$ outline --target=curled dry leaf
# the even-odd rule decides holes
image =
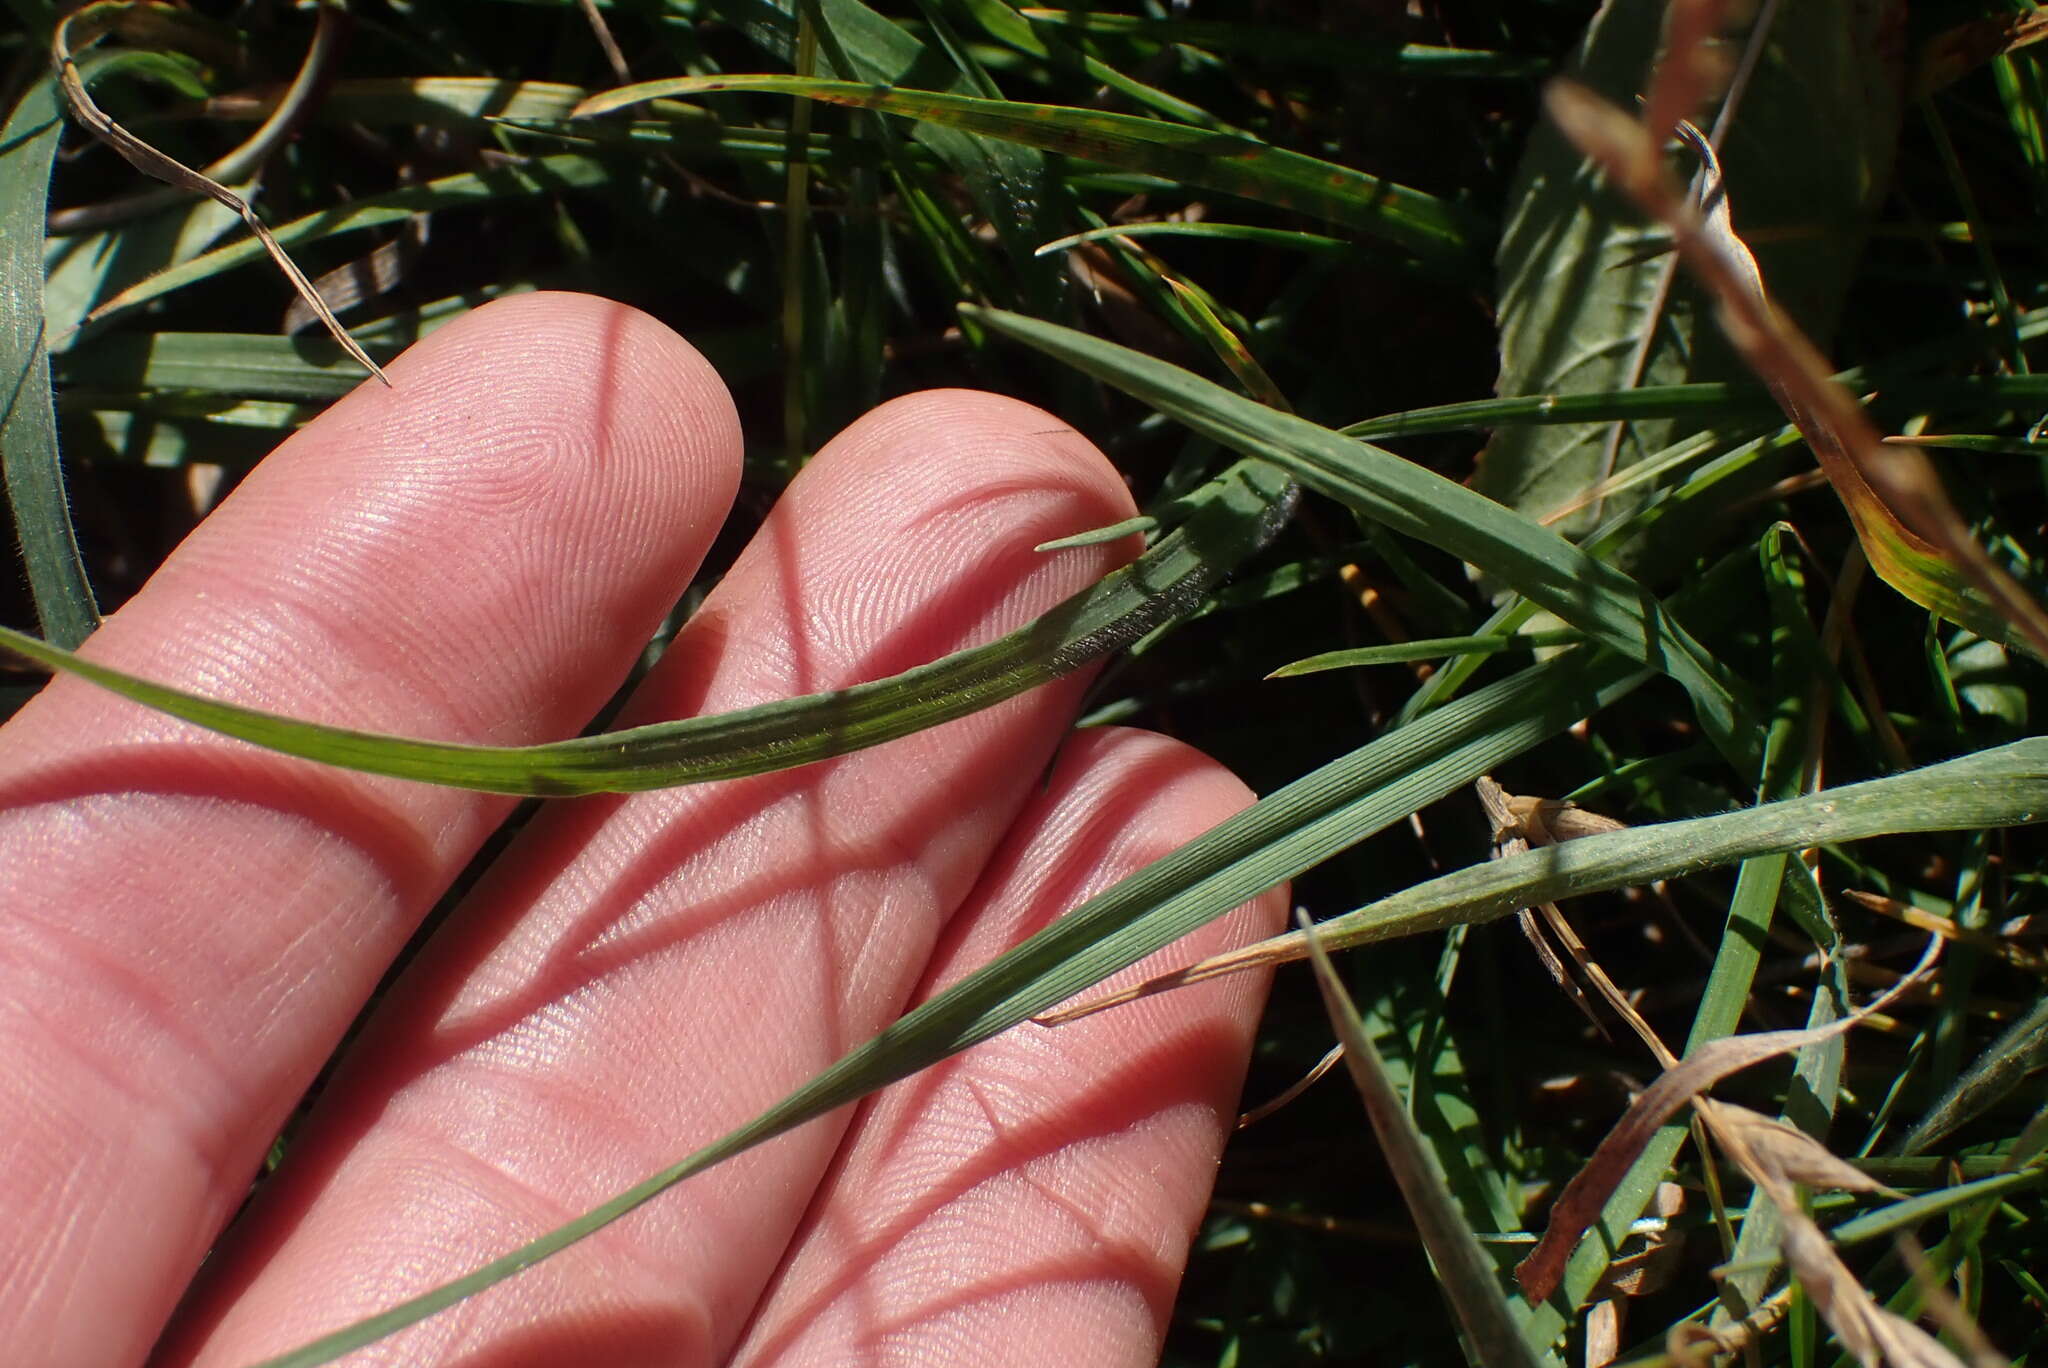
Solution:
[[[1586,995],[1570,977],[1549,939],[1553,935],[1604,1000],[1636,1033],[1660,1064],[1668,1068],[1675,1058],[1633,1004],[1595,960],[1555,902],[1544,902],[1536,909],[1517,909],[1519,927],[1556,983],[1604,1037],[1609,1036]],[[1496,860],[1528,849],[1622,829],[1624,824],[1566,801],[1507,794],[1490,776],[1479,776],[1474,786],[1492,829]]]
[[[1571,1253],[1652,1135],[1682,1106],[1726,1076],[1773,1057],[1840,1035],[1882,1010],[1931,968],[1943,943],[1935,937],[1915,969],[1863,1009],[1822,1027],[1731,1036],[1706,1044],[1664,1072],[1637,1097],[1584,1166],[1559,1195],[1544,1234],[1533,1251],[1515,1270],[1515,1278],[1532,1306],[1556,1293]]]
[[[1786,1181],[1817,1188],[1903,1196],[1842,1160],[1806,1132],[1748,1108],[1700,1096],[1692,1103],[1731,1154],[1749,1157],[1742,1165],[1755,1176],[1757,1169],[1765,1170]]]
[[[1783,1222],[1782,1247],[1786,1260],[1818,1312],[1836,1334],[1842,1344],[1865,1368],[1892,1365],[1896,1368],[1965,1368],[1961,1361],[1921,1328],[1879,1306],[1842,1261],[1825,1235],[1791,1198],[1779,1203],[1774,1193]]]
[[[341,325],[318,292],[284,250],[246,200],[209,177],[187,167],[130,133],[99,108],[88,92],[76,64],[74,49],[83,49],[108,34],[124,5],[94,4],[73,12],[56,26],[52,40],[52,55],[63,94],[77,121],[139,171],[180,189],[209,196],[239,215],[295,289],[337,341],[360,364],[387,386],[391,383],[384,371]],[[331,6],[319,7],[324,22]]]

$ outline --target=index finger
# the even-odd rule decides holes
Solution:
[[[41,1362],[115,1364],[142,1357],[284,1120],[406,938],[508,809],[512,800],[324,769],[201,732],[71,680],[55,681],[6,727],[0,761],[0,1111],[0,1226],[18,1237],[0,1252],[0,1343],[36,1345]],[[427,338],[390,367],[396,389],[365,385],[270,456],[85,648],[96,659],[218,697],[340,724],[475,742],[522,744],[573,735],[617,686],[708,548],[737,486],[740,440],[732,401],[707,362],[665,326],[627,307],[570,295],[527,295],[490,305]]]

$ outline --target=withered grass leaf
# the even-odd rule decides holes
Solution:
[[[1743,1167],[1760,1166],[1782,1179],[1815,1188],[1900,1195],[1835,1155],[1816,1139],[1793,1126],[1739,1105],[1702,1097],[1694,1099],[1694,1105],[1713,1127],[1716,1135],[1727,1145],[1730,1134],[1739,1138],[1741,1149],[1730,1146],[1731,1154],[1747,1157]]]
[[[1530,1305],[1541,1303],[1556,1293],[1572,1250],[1598,1217],[1608,1199],[1653,1134],[1684,1104],[1727,1076],[1765,1060],[1842,1034],[1888,1005],[1930,968],[1942,944],[1935,938],[1917,968],[1861,1010],[1821,1027],[1737,1035],[1709,1042],[1658,1076],[1636,1099],[1557,1198],[1544,1234],[1533,1251],[1515,1270],[1516,1279]]]

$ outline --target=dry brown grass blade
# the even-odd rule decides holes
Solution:
[[[1925,98],[1965,76],[1992,58],[2048,39],[2048,12],[2036,9],[1972,20],[1938,34],[1925,45],[1911,84],[1914,98]]]
[[[332,335],[349,354],[387,386],[391,383],[384,371],[346,331],[312,285],[278,243],[247,201],[217,182],[181,164],[130,133],[96,106],[78,73],[74,53],[74,27],[79,51],[106,34],[113,19],[108,9],[125,6],[90,5],[70,15],[56,26],[52,40],[52,57],[57,70],[60,88],[76,120],[138,170],[178,188],[204,194],[236,212],[260,241],[265,250]]]
[[[1770,1194],[1783,1220],[1782,1249],[1787,1262],[1819,1314],[1835,1332],[1843,1347],[1866,1368],[1965,1368],[1959,1360],[1924,1330],[1879,1306],[1840,1259],[1827,1237],[1800,1208],[1790,1191]]]
[[[323,274],[313,282],[317,294],[337,313],[398,288],[429,238],[430,215],[423,213],[412,214],[400,236],[380,244],[369,253]],[[294,296],[284,313],[279,330],[289,337],[319,320],[303,299]]]
[[[1344,1057],[1344,1046],[1340,1043],[1325,1054],[1305,1076],[1268,1101],[1242,1114],[1236,1125],[1240,1130],[1258,1123],[1282,1109],[1304,1093],[1330,1071]]]
[[[2002,959],[2015,967],[2038,974],[2048,973],[2048,956],[1992,932],[1960,926],[1951,919],[1882,895],[1862,890],[1845,890],[1844,895],[1867,909],[1911,927],[1939,935],[1946,939],[1970,945]]]
[[[1707,1120],[1720,1144],[1733,1155],[1748,1155],[1781,1178],[1815,1188],[1902,1196],[1844,1161],[1806,1132],[1748,1108],[1704,1097],[1694,1099],[1695,1109]]]
[[[1633,1103],[1558,1197],[1544,1234],[1533,1252],[1515,1270],[1516,1279],[1531,1305],[1555,1294],[1570,1254],[1651,1136],[1682,1106],[1726,1076],[1783,1053],[1842,1034],[1883,1009],[1930,969],[1943,943],[1935,937],[1916,969],[1863,1009],[1823,1027],[1733,1036],[1710,1042],[1658,1076]]]
[[[1873,566],[1901,592],[1976,629],[1965,604],[1942,594],[1941,571],[1956,575],[1987,597],[1992,610],[2039,654],[2048,659],[2048,614],[1981,549],[1949,502],[1928,457],[1916,448],[1884,444],[1859,404],[1830,378],[1833,370],[1809,340],[1769,302],[1755,262],[1728,221],[1725,199],[1710,183],[1705,216],[1688,202],[1661,159],[1662,141],[1643,125],[1583,86],[1557,79],[1545,91],[1547,112],[1572,141],[1605,171],[1612,182],[1671,233],[1675,248],[1715,299],[1718,322],[1731,344],[1770,389],[1813,450],[1851,517]],[[1711,147],[1692,129],[1686,137],[1706,164],[1710,181],[1719,181]]]
[[[1494,846],[1492,858],[1501,858],[1564,838],[1553,834],[1552,822],[1565,822],[1582,827],[1575,817],[1582,812],[1573,805],[1511,796],[1489,776],[1479,776],[1474,786],[1490,826]],[[1589,977],[1598,972],[1587,956],[1585,948],[1554,902],[1541,904],[1543,923],[1539,923],[1532,908],[1517,908],[1518,927],[1553,980],[1605,1040],[1610,1036],[1588,998],[1571,975],[1542,929],[1545,924]],[[1598,818],[1609,830],[1620,827],[1610,819]],[[1577,832],[1583,835],[1600,828],[1596,825]],[[1604,973],[1599,973],[1596,982],[1607,982]]]
[[[1936,1276],[1923,1250],[1910,1235],[1902,1233],[1893,1238],[1894,1248],[1909,1271],[1922,1298],[1926,1317],[1938,1325],[1966,1350],[1971,1368],[2010,1368],[2012,1360],[1998,1351],[1960,1301]]]
[[[326,84],[331,64],[339,52],[346,23],[343,12],[325,3],[318,8],[314,33],[295,77],[248,139],[203,169],[202,177],[224,183],[246,179],[290,134]],[[82,233],[105,227],[177,203],[191,193],[205,193],[188,186],[175,184],[102,202],[54,211],[48,217],[47,232],[52,236]],[[137,40],[150,41],[144,33]]]
[[[1693,1104],[1726,1152],[1751,1178],[1776,1209],[1782,1228],[1780,1239],[1785,1260],[1817,1310],[1843,1345],[1866,1368],[1965,1368],[1942,1344],[1917,1326],[1879,1306],[1839,1256],[1831,1242],[1806,1213],[1795,1190],[1794,1184],[1859,1191],[1889,1191],[1832,1155],[1804,1133],[1743,1108],[1699,1097]]]
[[[1649,129],[1665,135],[1682,120],[1687,119],[1706,102],[1710,91],[1725,83],[1731,68],[1726,54],[1714,41],[1726,27],[1732,6],[1729,0],[1673,0],[1667,12],[1665,52],[1645,101],[1644,122]]]
[[[632,79],[630,68],[595,0],[579,0],[579,6],[615,77],[620,84],[629,84]]]

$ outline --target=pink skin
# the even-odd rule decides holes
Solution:
[[[1249,800],[1234,778],[1176,743],[1126,732],[1070,740],[1047,792],[1037,787],[1085,681],[1075,677],[917,737],[796,771],[654,794],[560,802],[546,809],[371,1016],[274,1180],[223,1237],[271,1138],[419,920],[509,807],[509,800],[331,771],[217,738],[60,679],[6,728],[0,768],[0,1221],[0,1339],[51,1363],[139,1363],[167,1325],[160,1362],[238,1363],[288,1349],[501,1255],[743,1121],[939,984],[962,976],[1087,894],[1204,830]],[[649,317],[590,298],[538,294],[494,304],[432,336],[277,451],[88,646],[94,658],[261,707],[385,731],[514,744],[571,735],[616,685],[708,546],[738,481],[739,434],[730,400],[702,357]],[[1152,1355],[1223,1138],[1262,988],[1215,986],[1079,1027],[1021,1030],[696,1178],[581,1246],[357,1356],[359,1362],[630,1362],[958,1360],[966,1343],[1003,1362],[1040,1343],[1047,1361],[1142,1362]],[[885,404],[820,453],[633,701],[627,723],[723,710],[882,676],[1016,627],[1134,553],[1130,544],[1039,556],[1034,543],[1129,516],[1121,482],[1087,441],[1035,408],[985,395],[936,391]],[[1283,904],[1272,894],[1171,952],[1174,959],[1266,932]]]

